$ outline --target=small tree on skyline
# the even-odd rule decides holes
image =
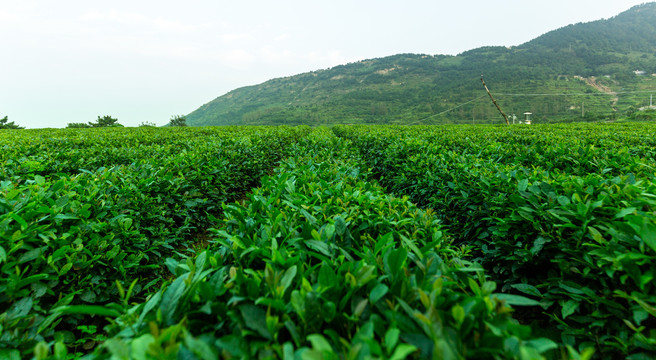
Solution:
[[[139,127],[155,127],[158,125],[154,124],[156,123],[150,122],[145,121],[140,124],[139,123]]]
[[[117,123],[118,119],[114,118],[109,115],[106,115],[102,117],[98,116],[98,118],[96,122],[89,122],[90,127],[119,127],[123,125]]]
[[[4,116],[6,117],[0,118],[0,129],[24,129],[24,127],[22,127],[14,123],[13,121],[11,122],[8,121],[8,116]]]
[[[67,128],[89,128],[92,126],[86,123],[68,123],[67,126]]]
[[[172,115],[169,125],[172,126],[183,127],[187,126],[186,121],[186,117],[183,115],[174,115],[173,117]]]

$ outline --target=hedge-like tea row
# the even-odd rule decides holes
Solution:
[[[249,156],[257,157],[257,153],[247,154],[252,147],[265,148],[271,156],[280,158],[285,155],[286,144],[310,132],[310,127],[283,127],[279,128],[269,127],[177,128],[144,128],[49,129],[29,130],[24,132],[8,131],[0,131],[0,180],[29,178],[37,174],[48,178],[52,175],[71,175],[80,173],[80,170],[95,171],[100,168],[144,164],[165,165],[161,162],[174,162],[179,160],[181,155],[192,157],[204,156],[203,162],[207,162],[209,157],[224,156],[234,157]]]
[[[654,124],[638,124],[631,128],[624,126],[580,125],[574,129],[545,126],[498,128],[461,128],[376,128],[339,126],[334,133],[352,140],[380,183],[393,193],[408,195],[410,199],[440,214],[455,242],[473,246],[479,260],[505,292],[523,294],[538,300],[542,307],[522,314],[525,322],[533,321],[536,328],[546,328],[549,336],[563,344],[598,348],[597,353],[605,358],[630,357],[634,359],[650,358],[656,354],[656,290],[653,279],[656,269],[656,193],[653,137],[643,136],[654,132]],[[636,132],[640,133],[645,143],[635,142]]]
[[[649,358],[654,352],[654,300],[653,141],[650,127],[578,126],[572,127],[335,127],[334,133],[306,128],[124,129],[0,132],[0,215],[0,358],[93,358],[396,358],[591,358],[590,345],[603,357]]]
[[[25,358],[39,340],[60,340],[77,349],[92,348],[105,322],[82,314],[63,314],[53,310],[65,305],[101,305],[118,299],[116,280],[128,283],[133,279],[140,279],[132,293],[142,298],[156,289],[150,288],[161,281],[161,262],[176,251],[183,251],[196,240],[192,235],[205,230],[213,216],[220,212],[222,203],[238,199],[275,166],[291,143],[306,135],[310,128],[247,128],[238,133],[230,128],[179,131],[174,129],[160,129],[156,132],[146,133],[132,129],[105,129],[109,132],[79,131],[55,131],[50,138],[45,130],[3,133],[3,179],[0,184],[0,357],[20,351]],[[8,157],[6,153],[25,156],[20,162]],[[74,169],[83,164],[85,169]]]
[[[145,302],[128,309],[115,322],[115,335],[104,344],[96,358],[185,358],[214,359],[218,358],[351,359],[381,358],[396,359],[413,358],[476,359],[499,358],[537,359],[557,346],[552,340],[530,337],[530,329],[513,321],[508,303],[523,304],[529,299],[495,294],[495,283],[486,280],[482,268],[460,259],[466,249],[453,246],[433,212],[421,210],[405,199],[389,196],[374,182],[367,182],[348,143],[319,132],[293,152],[299,155],[284,160],[273,176],[263,178],[261,187],[254,190],[243,202],[224,205],[224,217],[213,231],[215,238],[204,252],[186,261],[167,260],[167,266],[178,277]]]

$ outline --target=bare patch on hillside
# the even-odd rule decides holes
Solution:
[[[575,76],[575,78],[584,81],[588,85],[592,87],[598,91],[606,94],[613,95],[612,102],[611,106],[616,110],[616,106],[618,101],[617,93],[607,86],[602,84],[598,83],[596,77],[592,76],[588,78],[586,78],[579,76]]]

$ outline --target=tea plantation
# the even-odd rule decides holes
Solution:
[[[336,126],[332,128],[288,127],[130,128],[0,131],[0,359],[427,359],[651,359],[656,357],[656,125],[649,123],[510,126]]]

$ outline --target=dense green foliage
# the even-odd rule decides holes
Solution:
[[[561,359],[617,358],[646,359],[656,355],[656,288],[653,284],[656,252],[656,166],[652,123],[512,126],[339,126],[332,128],[286,127],[162,128],[0,131],[0,358],[174,359],[257,358],[304,359],[327,358]]]
[[[24,128],[16,124],[13,121],[9,123],[8,116],[4,116],[6,117],[0,118],[0,129],[22,129]]]
[[[364,127],[336,127],[336,134],[352,140],[380,183],[393,193],[407,195],[414,203],[437,210],[455,243],[473,245],[475,260],[480,262],[504,292],[517,293],[534,296],[544,310],[521,314],[526,321],[533,321],[536,328],[548,328],[566,344],[584,344],[596,347],[605,358],[617,358],[632,354],[656,354],[656,288],[653,284],[656,252],[656,193],[653,126],[642,123],[621,125],[547,126],[496,128],[389,127],[383,130]]]
[[[465,52],[456,56],[403,54],[358,62],[289,77],[271,80],[259,85],[236,89],[202,106],[187,116],[190,126],[221,125],[327,124],[394,123],[408,124],[419,121],[423,124],[464,123],[499,123],[503,120],[485,94],[479,78],[482,74],[502,107],[509,115],[514,113],[521,118],[524,112],[533,112],[535,122],[588,121],[624,116],[631,107],[638,108],[649,105],[649,90],[656,93],[656,55],[656,2],[635,7],[611,19],[573,25],[546,34],[517,47],[485,47]],[[524,94],[553,94],[549,96],[528,96]],[[645,73],[637,76],[636,69]],[[444,112],[466,103],[452,111]]]
[[[103,325],[82,315],[62,316],[56,309],[64,305],[101,304],[117,300],[116,281],[140,280],[132,293],[136,296],[145,296],[151,286],[161,282],[162,270],[159,264],[169,255],[187,248],[208,225],[212,215],[219,212],[222,203],[236,200],[265,174],[284,153],[287,146],[309,129],[271,129],[243,130],[235,137],[232,130],[201,130],[180,132],[174,128],[163,131],[149,128],[115,129],[48,130],[29,131],[23,134],[4,132],[0,138],[0,235],[0,312],[0,347],[24,349],[40,339],[70,340],[72,348],[85,346],[84,330],[90,326]]]
[[[92,126],[87,123],[68,123],[66,127],[67,128],[75,128],[79,129],[80,128],[91,128]]]
[[[148,122],[146,121],[141,123],[140,122],[139,127],[155,127],[158,126],[154,123],[152,122]]]
[[[173,116],[172,116],[168,125],[171,126],[175,126],[182,127],[187,126],[186,121],[187,121],[185,116],[181,115],[175,115]]]
[[[273,176],[264,178],[262,184],[241,204],[224,205],[224,218],[213,231],[216,240],[208,245],[208,251],[185,263],[171,261],[167,265],[179,277],[147,302],[131,309],[117,324],[121,331],[105,345],[113,356],[142,354],[148,344],[158,344],[148,353],[162,355],[172,350],[201,358],[231,357],[242,358],[337,358],[335,353],[356,359],[368,357],[402,359],[411,354],[425,358],[435,356],[480,358],[517,356],[518,351],[534,356],[557,345],[548,339],[526,339],[531,331],[511,320],[510,309],[491,297],[496,284],[485,280],[482,269],[459,260],[460,250],[451,247],[437,220],[431,212],[424,212],[404,199],[387,196],[377,184],[366,182],[344,141],[336,141],[325,135],[319,135],[293,150],[295,154],[315,153],[287,158]]]
[[[89,122],[88,125],[95,128],[98,127],[118,127],[122,126],[122,125],[118,123],[118,119],[114,118],[113,117],[109,115],[102,116],[104,117],[99,116],[95,122]]]
[[[81,123],[68,123],[66,128],[72,128],[76,129],[85,128],[120,127],[124,125],[119,124],[117,119],[109,115],[102,116],[104,117],[99,116],[95,122]]]

